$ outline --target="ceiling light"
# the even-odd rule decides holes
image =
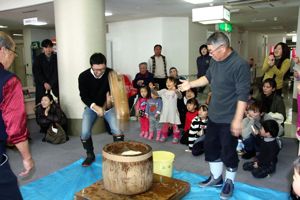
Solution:
[[[13,34],[13,36],[23,36],[23,34]]]
[[[47,23],[45,22],[38,22],[30,24],[33,25],[40,26],[43,25],[47,25]]]
[[[292,36],[292,42],[297,42],[297,36]]]
[[[206,21],[199,21],[199,23],[204,24],[214,24],[225,23],[225,21],[221,20],[210,20]]]
[[[8,26],[6,26],[0,25],[0,28],[8,28]]]
[[[204,22],[203,24],[221,23],[226,21],[230,21],[230,12],[222,6],[215,6],[211,7],[205,7],[192,9],[192,21],[201,23]],[[206,22],[208,21],[213,21],[211,22]],[[216,21],[218,22],[215,22]]]
[[[272,27],[270,28],[272,29],[284,29],[284,26],[274,26]]]
[[[292,34],[287,34],[287,36],[297,36],[297,33],[290,33]]]
[[[243,11],[240,9],[233,9],[229,11],[231,12],[229,13],[238,13]]]
[[[255,22],[253,23],[258,22],[267,22],[267,19],[260,19],[258,20],[254,19],[250,22]]]
[[[185,0],[186,2],[194,4],[208,3],[213,2],[213,0]]]
[[[111,16],[112,14],[113,13],[107,12],[105,12],[105,16]]]

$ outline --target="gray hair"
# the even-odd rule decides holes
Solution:
[[[146,69],[148,64],[146,62],[142,62],[139,64],[139,68],[141,65],[145,65]]]
[[[0,50],[4,45],[7,49],[11,49],[14,43],[14,42],[10,36],[5,33],[1,31],[0,32]]]
[[[214,32],[207,40],[206,44],[209,45],[213,45],[211,46],[217,47],[223,45],[228,48],[230,45],[229,39],[228,38],[224,33],[220,32]]]

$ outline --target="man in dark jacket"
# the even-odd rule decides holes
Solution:
[[[57,60],[57,56],[53,51],[52,53],[53,44],[51,40],[47,39],[45,39],[42,43],[42,47],[44,52],[37,56],[34,61],[33,66],[33,73],[35,81],[36,87],[36,104],[40,103],[41,101],[42,96],[45,94],[46,90],[50,91],[51,89],[53,93],[57,98],[59,97],[58,80]]]

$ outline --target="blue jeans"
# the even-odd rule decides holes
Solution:
[[[81,139],[88,139],[91,135],[91,130],[98,117],[96,112],[94,112],[91,108],[87,107],[86,107],[83,114],[82,128],[81,131]],[[122,132],[119,127],[118,121],[116,117],[115,110],[115,108],[114,107],[109,110],[105,112],[104,116],[103,116],[108,123],[111,129],[112,134],[114,135],[118,135],[122,134]]]
[[[254,150],[258,152],[260,151],[260,148],[258,144],[254,135],[252,134],[250,134],[250,137],[246,139],[243,139],[244,148],[247,152],[247,150],[249,151]]]

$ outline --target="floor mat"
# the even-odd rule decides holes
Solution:
[[[102,179],[102,154],[96,156],[96,161],[89,167],[82,167],[81,165],[84,160],[83,158],[79,160],[71,165],[60,170],[43,178],[28,184],[20,188],[24,200],[51,200],[55,199],[66,200],[73,200],[75,193]],[[191,185],[191,192],[185,196],[183,200],[205,199],[210,200],[218,199],[222,188],[199,188],[198,183],[207,179],[207,177],[189,173],[187,172],[181,172],[174,170],[172,178],[178,179],[189,182]],[[288,199],[289,195],[288,193],[278,191],[264,188],[256,187],[237,182],[236,181],[232,200],[259,200],[282,199]]]

